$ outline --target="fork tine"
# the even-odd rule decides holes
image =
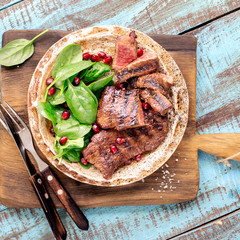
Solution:
[[[27,129],[27,125],[25,123],[16,112],[6,101],[4,101],[5,103],[15,116],[21,123],[25,129],[26,127]]]
[[[2,110],[3,108],[5,112],[8,116],[15,124],[20,132],[21,128],[22,129],[18,123],[16,121],[6,109],[3,105],[4,104],[0,104],[2,108]],[[5,119],[9,125],[8,120],[8,118],[7,120],[3,112],[2,113],[5,118]]]
[[[11,133],[11,132],[9,128],[6,123],[5,123],[1,117],[0,118],[0,122],[2,125],[6,130],[6,132],[7,130],[10,135]]]

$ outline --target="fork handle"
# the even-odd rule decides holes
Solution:
[[[49,223],[52,230],[56,239],[59,240],[66,239],[67,234],[65,229],[57,212],[54,204],[48,192],[47,191],[42,178],[40,174],[38,173],[33,174],[29,179],[32,185],[41,204],[43,210]]]
[[[79,208],[75,202],[67,191],[62,185],[61,183],[49,167],[48,167],[41,171],[41,172],[52,189],[65,208],[76,224],[80,229],[84,230],[88,230],[89,224],[87,218]]]

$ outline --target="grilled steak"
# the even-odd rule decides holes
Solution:
[[[124,68],[122,70],[119,74],[117,80],[118,83],[125,82],[130,78],[138,76],[142,76],[153,72],[157,70],[159,67],[159,62],[157,54],[154,52],[149,51],[129,64]]]
[[[150,151],[156,149],[165,138],[167,134],[168,130],[168,122],[167,118],[162,117],[159,113],[150,110],[144,113],[144,117],[145,121],[148,125],[143,127],[135,128],[130,129],[119,132],[115,130],[103,130],[99,133],[94,135],[88,145],[82,152],[85,159],[92,164],[101,171],[106,179],[110,179],[115,170],[119,167],[124,164],[125,161],[133,157],[146,151]],[[125,142],[122,144],[116,144],[115,141],[117,137],[121,137],[125,139]],[[115,144],[117,148],[117,152],[115,154],[111,152],[110,148],[112,144]]]
[[[116,51],[115,56],[113,62],[112,68],[118,71],[119,71],[123,68],[128,64],[137,58],[137,44],[134,36],[130,33],[129,37],[128,35],[119,36],[117,39],[116,44]]]
[[[105,89],[102,95],[101,99],[99,103],[99,107],[97,117],[97,122],[101,128],[105,129],[114,128],[120,131],[129,128],[143,126],[144,124],[144,119],[142,105],[139,96],[139,89],[127,90],[118,90],[113,86],[109,86],[105,88]]]
[[[130,81],[131,86],[135,88],[147,88],[155,90],[162,90],[163,93],[162,94],[166,95],[166,94],[170,88],[173,84],[173,78],[170,76],[160,73],[154,73],[150,74],[136,78]]]
[[[170,108],[172,108],[172,104],[169,101],[161,92],[161,91],[146,89],[142,90],[141,90],[140,94],[141,98],[142,98],[148,102],[154,110],[158,112],[162,115],[165,115]]]

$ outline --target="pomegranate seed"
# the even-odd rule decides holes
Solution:
[[[84,60],[88,60],[91,56],[92,55],[88,52],[84,53],[83,54],[83,58]]]
[[[115,154],[117,151],[117,147],[115,145],[111,145],[110,150],[113,151],[111,152]]]
[[[107,57],[106,53],[105,53],[102,51],[101,50],[98,54],[99,58],[101,58],[105,59]]]
[[[63,110],[62,117],[65,121],[66,120],[70,117],[70,112],[68,110],[65,110],[64,112]]]
[[[132,159],[129,159],[125,161],[124,164],[126,165],[130,165],[132,161]]]
[[[80,78],[76,76],[73,81],[73,85],[76,86],[78,86],[80,83]]]
[[[60,138],[59,143],[62,145],[64,145],[68,139],[66,136],[64,136]]]
[[[140,161],[142,157],[142,154],[137,154],[139,155],[135,156],[135,160],[138,161]]]
[[[81,160],[80,160],[83,165],[87,165],[88,163],[86,159],[85,158],[81,158]]]
[[[132,31],[129,35],[130,37],[137,38],[137,36],[135,32],[136,31]]]
[[[143,102],[142,105],[143,109],[148,110],[150,107],[149,103]]]
[[[94,123],[92,126],[92,130],[96,133],[100,132],[100,128],[98,124]]]
[[[120,137],[116,138],[115,142],[116,140],[116,143],[121,144],[125,142],[125,139]]]
[[[54,79],[50,77],[50,79],[49,77],[46,81],[46,84],[49,85],[54,81]]]
[[[103,61],[106,65],[107,64],[111,63],[113,59],[112,58],[111,56],[107,56]]]
[[[143,49],[141,47],[139,50],[138,48],[137,55],[139,57],[141,57],[143,54]]]
[[[56,90],[57,89],[53,86],[49,89],[48,94],[49,95],[51,96],[55,94]]]
[[[50,128],[50,133],[54,135],[55,134],[54,129],[52,124]]]
[[[91,59],[93,62],[98,62],[100,58],[99,57],[98,55],[93,55],[92,54]]]
[[[63,106],[65,109],[68,109],[68,107],[67,103],[64,103]]]

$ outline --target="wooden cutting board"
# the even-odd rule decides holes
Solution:
[[[179,66],[183,74],[188,87],[190,101],[189,118],[188,127],[181,143],[176,151],[166,164],[157,171],[142,181],[132,184],[120,187],[101,187],[93,186],[77,182],[67,177],[59,171],[55,171],[67,189],[73,197],[80,207],[94,207],[128,205],[140,205],[167,204],[187,201],[196,197],[199,183],[199,174],[197,154],[198,147],[210,153],[225,157],[240,151],[240,146],[237,141],[240,136],[240,134],[219,134],[195,136],[196,124],[195,113],[196,99],[196,39],[191,36],[178,36],[156,35],[153,38],[167,50],[168,50]],[[28,180],[28,174],[24,164],[12,139],[2,127],[0,127],[0,150],[1,154],[0,163],[0,200],[2,204],[8,207],[41,207]],[[63,31],[50,31],[35,42],[35,53],[28,61],[18,67],[1,67],[1,85],[2,101],[7,101],[19,114],[27,123],[27,92],[29,83],[34,70],[38,62],[49,47],[67,33]],[[4,33],[3,38],[3,46],[7,43],[15,39],[22,38],[31,39],[41,31],[37,30],[14,30]],[[52,195],[57,207],[62,207],[53,193]],[[222,148],[217,148],[218,144],[223,144]]]

